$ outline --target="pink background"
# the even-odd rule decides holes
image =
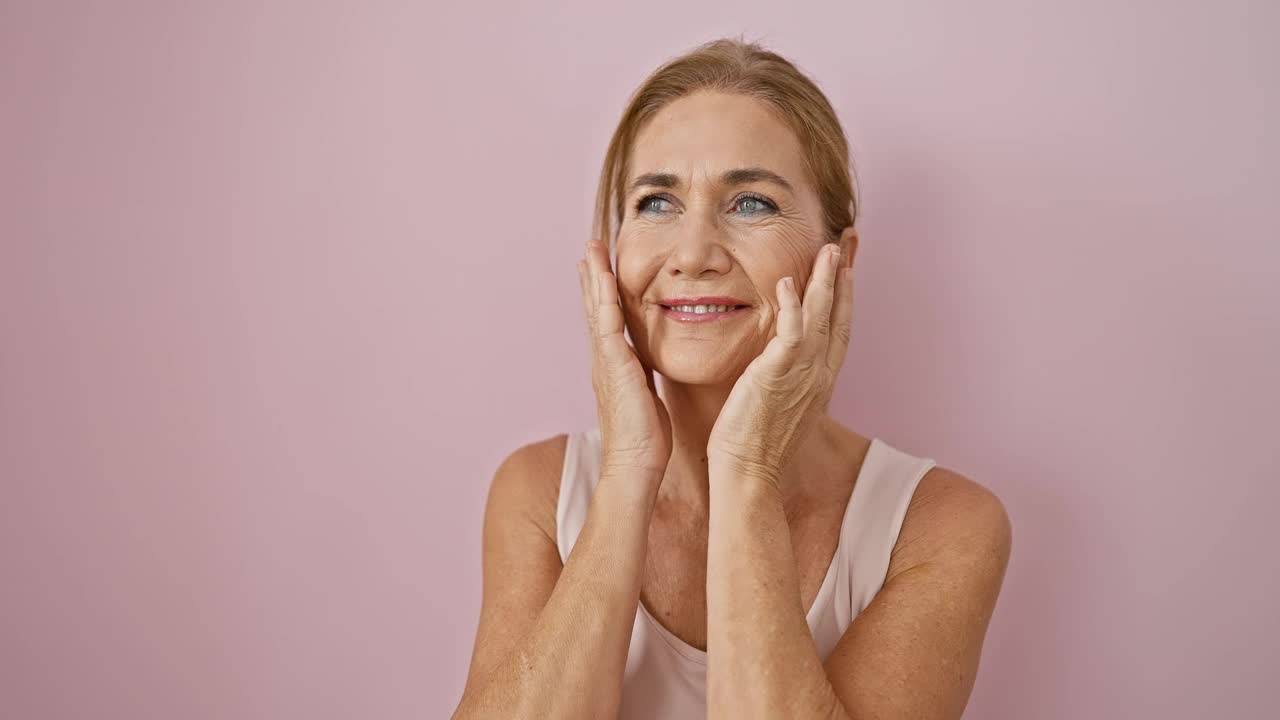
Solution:
[[[364,2],[67,3],[11,0],[0,8],[0,716],[7,718],[445,718],[461,691],[478,613],[480,515],[492,470],[517,445],[595,423],[576,272],[602,152],[627,94],[660,62],[711,37],[742,32],[795,59],[828,93],[849,130],[864,191],[853,344],[833,411],[850,426],[970,475],[1003,498],[1014,520],[1014,551],[967,718],[1273,718],[1278,651],[1276,533],[1280,335],[1280,155],[1275,2],[1114,2],[675,3],[439,4]]]

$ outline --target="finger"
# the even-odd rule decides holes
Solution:
[[[601,270],[600,264],[597,251],[597,245],[596,241],[592,240],[586,243],[586,260],[593,304],[593,313],[598,308],[600,303],[599,291],[599,281],[598,276]]]
[[[594,336],[594,309],[593,292],[589,285],[590,281],[588,278],[589,269],[585,260],[579,259],[577,262],[577,270],[582,298],[584,313],[589,329]]]
[[[784,277],[777,282],[775,289],[779,309],[776,323],[775,336],[771,338],[762,352],[748,367],[748,372],[757,367],[772,368],[774,372],[784,373],[793,363],[798,351],[804,344],[803,317],[803,308],[792,277]]]
[[[602,337],[617,334],[621,340],[626,341],[621,336],[624,326],[621,308],[619,304],[616,279],[613,273],[607,271],[598,274],[598,296],[600,301],[597,310],[597,331]]]
[[[581,259],[577,263],[585,313],[590,352],[592,356],[593,378],[595,371],[599,364],[600,352],[598,334],[596,330],[596,313],[594,305],[593,292],[590,284],[588,263]]]
[[[825,350],[830,329],[832,303],[834,295],[836,270],[839,260],[839,245],[828,244],[819,252],[815,262],[814,271],[809,281],[803,302],[804,324],[807,336],[813,336],[821,339],[821,346]]]
[[[590,311],[589,313],[591,303],[589,298],[586,277],[585,260],[579,259],[576,263],[576,270],[578,277],[583,306],[586,311],[589,319]]]
[[[623,334],[625,326],[621,307],[619,303],[616,277],[609,269],[608,249],[600,241],[593,240],[588,243],[589,261],[594,273],[594,286],[596,299],[593,331],[600,349],[610,361],[621,362],[632,351]]]
[[[795,288],[794,277],[785,277],[780,280],[775,288],[779,309],[779,315],[777,321],[777,336],[783,340],[785,348],[795,348],[802,344],[804,334],[803,309],[799,295]]]
[[[851,324],[853,312],[853,276],[852,267],[842,265],[836,285],[836,296],[833,302],[831,339],[827,353],[827,364],[831,370],[838,371],[844,363],[851,338]]]

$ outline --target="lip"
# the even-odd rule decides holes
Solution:
[[[750,304],[740,299],[729,296],[695,296],[693,297],[676,297],[663,299],[658,303],[663,316],[681,323],[699,323],[712,322],[738,316],[750,309]],[[718,305],[743,306],[722,312],[715,311],[702,313],[687,312],[677,310],[672,306],[683,306],[685,305]]]
[[[697,296],[695,297],[677,297],[664,299],[658,302],[659,304],[667,307],[681,305],[748,305],[750,304],[740,299],[728,296]]]
[[[714,311],[699,313],[681,311],[667,307],[661,307],[664,316],[679,322],[690,323],[696,323],[711,322],[729,318],[744,314],[750,308],[742,307],[722,312]]]

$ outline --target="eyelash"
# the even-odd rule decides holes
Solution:
[[[765,197],[752,193],[743,193],[736,198],[736,203],[749,199],[755,200],[766,206],[766,210],[777,212],[777,206]],[[643,197],[638,200],[634,207],[637,213],[644,213],[645,203],[652,199],[658,199],[667,200],[665,196],[660,194],[651,194]]]

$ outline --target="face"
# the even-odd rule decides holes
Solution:
[[[634,142],[625,190],[625,214],[618,230],[616,272],[627,328],[641,361],[672,381],[695,384],[732,384],[774,335],[778,307],[775,288],[781,277],[792,276],[802,300],[816,255],[824,243],[820,202],[804,168],[802,149],[789,128],[756,99],[736,95],[702,92],[673,101],[651,120]],[[680,298],[693,299],[717,295],[747,307],[723,314],[688,315],[667,307]],[[764,173],[732,173],[749,169],[768,171]],[[848,257],[854,249],[846,244],[843,249]]]

